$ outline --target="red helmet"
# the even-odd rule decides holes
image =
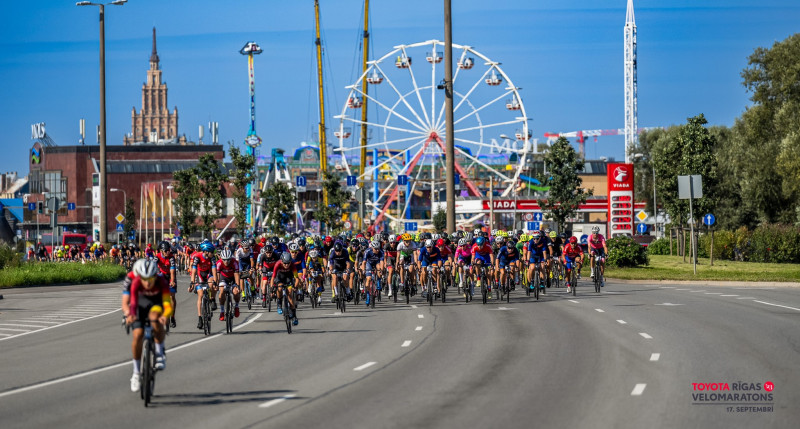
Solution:
[[[262,245],[266,243],[266,241],[267,241],[265,237],[262,237],[260,240],[260,242]]]
[[[437,240],[436,243],[437,246],[443,246],[445,244],[444,240],[440,238],[440,239]]]
[[[327,244],[331,244],[333,242],[333,238],[330,236],[326,236],[324,240],[324,243]]]
[[[148,248],[152,248],[152,243],[148,243],[146,247]]]
[[[360,233],[356,235],[356,238],[360,238],[364,237],[364,235]]]
[[[572,244],[577,244],[578,240],[577,241],[577,237],[573,236],[569,238],[569,243]]]

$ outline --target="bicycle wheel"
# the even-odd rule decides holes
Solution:
[[[486,280],[485,276],[481,275],[479,279],[481,287],[482,300],[483,304],[487,304],[488,300],[488,292],[486,284]]]
[[[391,290],[393,297],[394,304],[395,303],[397,303],[398,299],[397,294],[398,296],[398,282],[397,275],[393,273],[392,280]]]
[[[429,303],[429,306],[432,306],[435,299],[435,293],[433,289],[433,281],[429,274],[427,283],[427,290],[428,294],[427,298]]]
[[[283,309],[284,317],[287,329],[287,333],[290,334],[292,333],[292,321],[290,317],[289,316],[289,312],[290,308],[287,297],[284,297]]]
[[[534,271],[533,277],[532,281],[535,299],[538,301],[539,300],[541,280],[539,276],[539,270],[537,266]]]
[[[155,380],[155,372],[153,367],[154,359],[154,353],[152,340],[149,340],[144,343],[147,344],[147,351],[143,350],[143,357],[145,360],[142,365],[143,377],[143,382],[140,389],[144,390],[143,395],[145,408],[150,404],[153,392]]]
[[[225,311],[226,325],[227,333],[232,333],[233,331],[234,306],[232,293],[228,292],[226,299],[226,313]]]
[[[509,276],[512,274],[507,274],[506,287],[506,292],[505,290],[506,296],[506,300],[508,304],[510,301],[511,284],[513,280],[507,276]]]

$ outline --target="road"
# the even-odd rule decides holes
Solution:
[[[575,297],[553,288],[538,302],[516,290],[510,303],[466,304],[461,300],[427,306],[416,296],[410,305],[381,302],[375,310],[352,306],[342,315],[330,303],[317,310],[302,307],[296,332],[287,336],[281,317],[263,310],[243,311],[234,334],[205,336],[195,328],[194,296],[179,289],[178,326],[168,337],[168,369],[158,374],[155,402],[145,410],[138,394],[130,393],[130,339],[120,326],[119,286],[109,285],[9,289],[0,303],[0,410],[4,428],[58,427],[71,428],[164,426],[167,421],[190,427],[520,427],[664,428],[797,427],[800,420],[800,328],[800,288],[771,288],[630,284],[609,283],[599,295],[583,286]],[[764,400],[705,401],[692,395],[758,393]],[[214,328],[221,333],[224,324],[214,319]],[[775,387],[767,393],[767,380]]]

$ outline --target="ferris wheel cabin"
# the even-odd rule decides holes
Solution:
[[[359,97],[354,96],[350,96],[347,101],[347,107],[353,109],[357,109],[361,107],[363,103],[361,98]]]
[[[352,131],[351,127],[343,127],[338,130],[334,131],[334,134],[336,138],[345,139],[349,138],[351,135],[351,131]]]
[[[493,69],[491,74],[485,81],[488,85],[493,86],[497,86],[501,84],[502,83],[502,79]]]
[[[443,57],[443,52],[439,51],[434,51],[436,52],[427,52],[426,55],[426,60],[430,63],[439,63],[442,61]]]
[[[458,62],[458,68],[468,70],[474,67],[474,59],[470,57],[468,57]]]
[[[373,68],[373,70],[366,78],[367,83],[372,84],[381,84],[384,79],[383,75],[375,70]]]
[[[506,107],[507,109],[512,111],[521,109],[521,104],[517,98],[516,96],[512,98],[507,100],[506,101]]]
[[[515,136],[518,141],[527,140],[529,140],[532,136],[532,132],[528,129],[527,135],[527,139],[523,138],[525,137],[523,131],[524,130],[518,129],[515,132]]]
[[[397,57],[396,62],[396,66],[397,68],[406,69],[410,67],[412,62],[412,58],[408,56],[402,55],[401,55]]]

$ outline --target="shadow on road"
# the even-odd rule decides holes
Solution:
[[[202,406],[224,404],[258,402],[264,402],[280,398],[284,395],[293,393],[296,390],[261,390],[257,391],[227,392],[192,393],[186,394],[171,394],[155,395],[150,407],[173,407]],[[292,399],[303,399],[298,397]]]

